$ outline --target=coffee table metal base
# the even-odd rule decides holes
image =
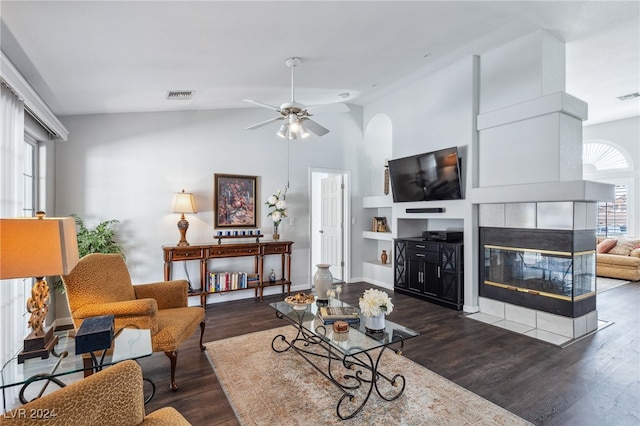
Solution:
[[[296,352],[343,393],[336,405],[336,414],[340,419],[345,420],[352,418],[358,414],[366,404],[375,389],[376,393],[386,401],[392,401],[400,397],[404,391],[406,382],[404,376],[400,374],[389,376],[380,372],[379,367],[383,353],[388,349],[400,355],[403,344],[402,340],[393,344],[399,346],[395,349],[385,345],[376,350],[365,350],[356,354],[344,354],[332,347],[322,336],[327,334],[323,332],[324,326],[318,327],[315,333],[311,333],[299,324],[290,322],[297,330],[296,336],[290,340],[282,334],[277,335],[273,338],[271,346],[275,352],[282,353],[292,349]],[[292,319],[277,312],[278,318]],[[355,392],[362,388],[362,392]]]

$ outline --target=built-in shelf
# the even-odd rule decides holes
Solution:
[[[393,200],[391,195],[363,196],[363,208],[369,210],[365,210],[365,214],[370,215],[366,220],[370,220],[376,217],[385,217],[389,232],[363,231],[364,244],[366,255],[370,260],[363,261],[363,279],[368,282],[392,290],[393,288],[393,270],[392,263],[393,255],[392,251],[393,247],[392,243],[393,239],[392,227],[392,212]],[[373,255],[380,256],[381,250],[386,249],[389,259],[388,263],[383,265],[378,257],[372,259]]]
[[[392,241],[393,237],[391,232],[379,232],[367,231],[363,231],[363,238],[368,239],[378,240],[385,241]]]
[[[366,281],[379,286],[392,290],[393,288],[393,270],[391,258],[389,258],[389,262],[387,264],[383,264],[378,260],[363,261],[363,273]]]
[[[390,261],[385,264],[382,264],[380,260],[377,260],[363,261],[365,264],[377,267],[383,268],[387,268],[391,269],[392,267],[391,259],[388,260]]]
[[[393,203],[392,195],[383,195],[381,196],[367,196],[363,197],[363,208],[391,208]]]

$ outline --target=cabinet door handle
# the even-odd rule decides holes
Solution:
[[[425,254],[419,253],[414,254],[417,256],[415,257],[425,257]]]
[[[438,266],[437,273],[438,278],[442,277],[441,276],[441,270],[440,266]]]
[[[424,245],[417,245],[417,243],[415,247],[418,248],[420,248],[423,249],[427,247]]]

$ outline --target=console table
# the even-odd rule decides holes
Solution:
[[[265,287],[281,285],[283,293],[290,293],[291,281],[291,251],[292,241],[267,241],[259,242],[224,243],[219,242],[186,246],[163,246],[164,260],[164,281],[171,280],[171,271],[173,262],[200,260],[200,288],[196,295],[200,296],[202,306],[206,306],[206,296],[215,293],[206,291],[207,269],[208,261],[214,259],[244,257],[254,257],[254,263],[253,272],[257,274],[259,278],[256,286],[229,291],[247,290],[254,289],[255,297],[263,301],[263,292]],[[270,281],[264,274],[264,257],[270,255],[281,255],[281,279]]]

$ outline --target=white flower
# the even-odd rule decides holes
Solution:
[[[370,289],[365,291],[363,295],[359,300],[359,306],[364,316],[369,317],[373,317],[383,313],[387,315],[393,311],[393,305],[387,293],[381,291],[376,289]]]
[[[283,218],[287,217],[287,208],[285,200],[286,198],[286,192],[283,194],[279,189],[276,194],[269,196],[266,203],[269,207],[274,209],[266,216],[271,217],[276,227],[281,222]]]

